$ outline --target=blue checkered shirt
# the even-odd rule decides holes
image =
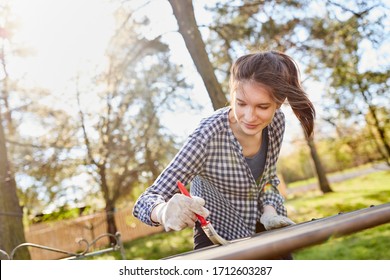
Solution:
[[[157,226],[150,218],[152,209],[158,204],[167,201],[178,191],[177,183],[178,179],[185,185],[191,183],[190,191],[192,195],[202,197],[206,202],[205,206],[210,212],[208,219],[213,225],[218,234],[227,240],[231,240],[246,237],[255,233],[256,223],[260,219],[264,205],[272,205],[280,215],[287,216],[287,211],[283,204],[284,200],[277,189],[280,182],[276,174],[276,164],[280,151],[285,125],[285,118],[281,110],[277,110],[272,122],[268,126],[268,135],[269,141],[266,161],[264,171],[259,181],[256,182],[242,152],[242,148],[230,128],[228,114],[231,107],[225,107],[214,112],[210,117],[203,119],[171,162],[155,181],[138,199],[133,210],[133,215],[148,225]]]

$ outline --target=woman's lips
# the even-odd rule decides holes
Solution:
[[[251,129],[255,129],[258,125],[257,124],[253,124],[243,123],[246,128]]]

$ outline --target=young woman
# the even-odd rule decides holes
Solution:
[[[280,107],[285,101],[289,103],[294,113],[301,123],[307,136],[312,134],[315,114],[315,109],[300,84],[298,67],[292,58],[282,52],[269,51],[243,55],[232,65],[230,80],[231,105],[216,111],[209,117],[203,120],[171,162],[155,181],[139,198],[134,207],[133,214],[146,224],[154,226],[163,225],[166,231],[180,230],[186,227],[194,227],[194,244],[195,249],[212,245],[197,221],[195,213],[207,217],[221,237],[230,240],[246,237],[260,231],[283,227],[294,223],[288,217],[283,198],[279,193],[277,188],[280,182],[276,174],[276,164],[281,147],[285,126],[285,119]],[[191,183],[192,199],[178,193],[177,181],[187,184]]]

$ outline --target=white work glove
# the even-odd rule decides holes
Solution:
[[[284,216],[278,215],[276,211],[272,206],[267,205],[264,207],[264,211],[260,219],[260,221],[264,226],[266,230],[269,230],[284,227],[286,226],[296,224],[288,218]]]
[[[205,203],[204,199],[196,196],[188,197],[182,194],[175,194],[169,201],[157,205],[153,210],[152,217],[155,217],[156,221],[162,225],[166,231],[174,230],[177,231],[181,230],[187,227],[194,227],[195,223],[197,220],[195,213],[200,215],[205,218],[209,215],[209,211],[203,207]]]

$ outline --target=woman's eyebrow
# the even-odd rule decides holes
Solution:
[[[256,104],[257,105],[269,105],[272,103],[270,102],[263,102]],[[238,98],[236,98],[236,101],[240,102],[247,103],[245,100]]]

